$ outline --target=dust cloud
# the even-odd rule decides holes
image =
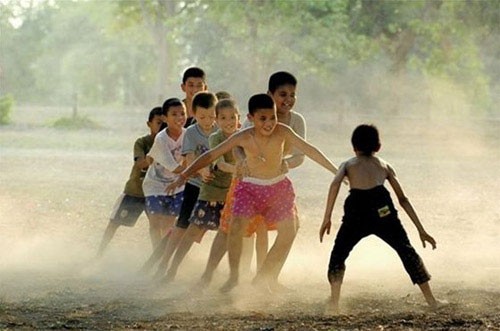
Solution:
[[[90,116],[104,123],[102,130],[69,132],[52,130],[42,126],[31,108],[20,108],[15,112],[14,125],[1,129],[0,256],[0,302],[5,308],[0,326],[63,327],[61,320],[77,320],[81,328],[101,328],[99,321],[111,321],[121,328],[133,327],[132,321],[164,321],[172,314],[249,316],[283,315],[292,321],[297,314],[321,316],[329,290],[326,274],[329,255],[342,214],[342,203],[348,192],[347,186],[342,189],[334,211],[332,232],[322,244],[317,236],[332,175],[307,159],[300,168],[289,172],[296,189],[301,227],[279,281],[291,290],[274,298],[256,293],[250,284],[251,275],[246,276],[231,295],[222,295],[217,291],[228,275],[227,260],[223,260],[210,287],[203,294],[189,291],[203,271],[214,234],[209,232],[200,244],[193,247],[173,283],[160,285],[137,272],[151,252],[146,218],[142,216],[135,228],[119,228],[103,259],[94,259],[114,201],[121,192],[131,165],[131,147],[135,138],[147,131],[144,125],[145,110],[125,110],[104,114],[99,110],[87,110]],[[382,148],[379,155],[393,165],[425,228],[439,242],[436,250],[422,247],[414,225],[399,207],[400,216],[411,240],[433,277],[431,283],[438,298],[449,300],[453,308],[447,315],[497,311],[498,305],[489,307],[485,298],[500,298],[500,186],[499,182],[500,150],[499,119],[487,114],[476,115],[469,108],[461,107],[456,95],[431,92],[429,88],[421,92],[422,98],[406,103],[404,94],[395,99],[380,100],[375,108],[370,101],[355,105],[339,98],[332,104],[316,100],[314,105],[300,99],[307,98],[307,92],[300,91],[297,108],[305,116],[308,126],[308,140],[318,146],[337,164],[351,156],[350,133],[359,123],[374,123],[381,130]],[[426,311],[418,288],[412,285],[396,254],[379,239],[370,236],[359,244],[348,259],[342,298],[345,312],[359,318],[368,311],[384,315]],[[128,125],[118,126],[112,124],[116,116]]]

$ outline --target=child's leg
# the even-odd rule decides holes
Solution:
[[[161,238],[163,238],[168,235],[169,235],[171,231],[172,231],[175,224],[176,218],[176,216],[165,216],[163,223],[161,225]]]
[[[145,273],[149,271],[156,263],[159,260],[163,257],[166,247],[169,238],[173,230],[173,228],[171,228],[169,232],[164,236],[156,247],[151,255],[141,268],[139,272],[141,273]]]
[[[426,269],[422,260],[411,244],[405,231],[398,219],[392,219],[381,223],[378,227],[376,234],[394,249],[398,254],[406,270],[414,284],[418,284],[428,304],[432,307],[436,307],[436,301],[428,283],[430,276]]]
[[[426,281],[426,282],[419,284],[418,284],[421,291],[426,301],[431,308],[437,308],[437,301],[434,296],[430,287],[429,281]]]
[[[266,282],[267,283],[272,279],[277,279],[287,257],[295,237],[295,223],[293,219],[284,220],[277,223],[277,236],[273,245],[269,251],[263,263],[254,280],[254,283]]]
[[[159,265],[156,274],[154,275],[154,279],[160,279],[164,275],[171,257],[175,251],[184,234],[186,229],[175,226],[166,245],[162,260]]]
[[[222,292],[228,292],[238,284],[240,260],[241,256],[243,235],[246,228],[248,226],[249,220],[245,218],[237,217],[233,217],[232,222],[230,228],[228,240],[228,252],[230,271],[230,275],[229,280],[225,283],[221,289]]]
[[[104,251],[113,237],[116,232],[116,231],[120,225],[114,222],[110,221],[109,222],[104,233],[98,250],[97,257],[101,257],[103,255]]]
[[[190,224],[187,229],[179,243],[174,256],[171,264],[166,276],[165,281],[169,281],[174,279],[180,264],[181,263],[193,244],[203,231],[203,229],[196,225]]]
[[[149,222],[149,232],[152,245],[153,249],[158,245],[161,240],[162,236],[162,231],[165,226],[167,222],[167,216],[160,214],[153,214],[148,216]]]
[[[253,234],[252,236],[243,238],[242,251],[240,266],[240,272],[245,275],[251,274],[250,273],[251,269],[251,265],[253,257],[253,252],[255,239]]]
[[[208,261],[204,272],[201,278],[200,285],[208,285],[212,278],[214,272],[227,250],[227,244],[228,236],[221,230],[219,230],[216,235],[212,244]]]
[[[257,266],[257,271],[260,270],[263,264],[268,252],[268,233],[267,228],[264,222],[260,222],[260,223],[256,231],[256,241],[255,245]]]

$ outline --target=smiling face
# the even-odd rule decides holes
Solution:
[[[221,129],[225,136],[229,136],[237,130],[239,126],[239,116],[238,112],[235,108],[231,107],[223,107],[218,110],[217,119],[217,123],[220,129]]]
[[[163,116],[163,120],[167,125],[170,131],[171,130],[182,130],[187,118],[185,106],[183,104],[181,105],[171,106],[168,110],[167,115],[161,115]]]
[[[199,77],[189,77],[186,81],[185,83],[181,84],[181,88],[183,92],[184,91],[186,95],[186,99],[190,100],[194,99],[193,98],[196,93],[201,91],[205,91],[207,88],[206,84],[203,78]]]
[[[196,107],[195,112],[195,118],[197,123],[202,130],[206,133],[207,133],[211,132],[212,128],[214,125],[216,118],[216,114],[215,105],[212,106],[208,108],[207,108],[199,106]]]
[[[254,115],[249,115],[249,119],[253,122],[254,126],[255,133],[264,136],[270,136],[274,130],[278,122],[276,112],[276,108],[259,108],[252,114]]]
[[[277,88],[274,92],[270,94],[276,105],[278,115],[290,113],[291,108],[292,110],[296,100],[296,86],[289,84],[285,84],[287,85],[282,85]]]

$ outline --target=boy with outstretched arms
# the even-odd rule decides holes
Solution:
[[[184,126],[186,119],[186,111],[183,103],[178,98],[170,98],[163,103],[162,110],[162,119],[167,126],[164,130],[160,131],[156,137],[153,146],[147,155],[147,159],[151,165],[147,172],[142,186],[146,199],[146,207],[150,220],[150,233],[153,243],[153,249],[157,246],[161,239],[173,225],[179,212],[183,197],[183,187],[178,188],[169,194],[164,189],[176,179],[178,173],[182,170],[183,158],[181,154],[182,141],[186,130]]]
[[[208,137],[218,129],[215,122],[216,116],[215,106],[217,102],[216,96],[210,92],[203,91],[198,93],[194,96],[192,106],[196,122],[186,129],[182,144],[182,155],[185,157],[186,165],[190,164],[200,155],[209,149]],[[213,179],[213,175],[208,165],[197,170],[196,175],[189,179],[184,188],[182,206],[174,228],[166,244],[162,260],[154,277],[156,279],[162,278],[168,266],[169,261],[181,239],[189,225],[189,220],[197,200],[202,182],[207,182]]]
[[[227,192],[231,182],[232,174],[235,173],[235,161],[232,151],[226,153],[215,162],[213,168],[213,179],[208,182],[203,182],[201,186],[199,196],[190,219],[190,223],[176,251],[164,281],[172,281],[177,273],[177,269],[194,242],[198,240],[206,230],[218,230],[221,211],[224,206]],[[230,99],[224,99],[217,102],[216,107],[217,124],[219,129],[209,137],[209,147],[214,148],[236,132],[239,127],[239,112],[234,100]]]
[[[159,131],[163,122],[161,118],[162,112],[162,107],[155,107],[149,113],[147,124],[150,130],[149,134],[139,138],[135,141],[133,151],[134,163],[128,180],[125,185],[123,192],[116,202],[107,227],[105,231],[97,253],[98,257],[102,256],[106,248],[120,225],[133,227],[136,223],[140,215],[145,209],[145,199],[142,184],[149,164],[146,158],[147,153],[149,152],[153,144],[155,137]],[[151,236],[152,245],[154,245],[156,238]]]
[[[282,171],[283,157],[286,153],[284,146],[296,147],[313,160],[333,173],[337,171],[336,166],[319,150],[296,134],[286,125],[278,123],[275,104],[272,98],[266,94],[258,94],[251,97],[249,101],[249,116],[254,126],[240,131],[215,148],[205,153],[180,174],[180,178],[167,189],[171,190],[181,185],[192,175],[222,155],[237,147],[242,147],[246,155],[244,176],[237,186],[235,192],[235,199],[233,207],[233,217],[230,228],[228,242],[228,247],[230,270],[230,278],[220,290],[224,292],[229,291],[238,284],[239,274],[239,265],[242,246],[242,237],[250,219],[261,213],[266,223],[276,225],[278,234],[272,247],[266,257],[254,280],[254,284],[268,286],[269,280],[276,279],[287,256],[294,238],[296,229],[295,214],[295,194],[290,181]]]
[[[331,296],[329,304],[329,312],[335,314],[339,312],[339,296],[345,270],[345,261],[353,248],[360,240],[369,235],[374,234],[391,246],[398,254],[413,283],[418,284],[428,304],[432,307],[436,307],[437,302],[432,293],[429,283],[430,277],[421,259],[412,246],[404,229],[399,219],[388,190],[383,186],[386,179],[395,192],[399,202],[416,227],[424,248],[427,241],[435,250],[437,242],[426,232],[409,200],[405,195],[394,170],[391,165],[375,155],[381,147],[377,128],[372,125],[360,125],[353,132],[351,141],[356,156],[342,163],[338,172],[330,186],[323,222],[319,232],[321,242],[325,233],[329,235],[331,228],[331,217],[333,209],[339,190],[341,182],[347,177],[350,185],[350,192],[345,201],[343,219],[335,240],[328,267],[328,278],[331,288]]]
[[[278,122],[288,125],[296,133],[305,140],[306,138],[306,125],[304,117],[293,110],[296,99],[297,80],[291,73],[284,71],[274,72],[269,78],[268,85],[268,93],[273,99],[276,105]],[[231,211],[234,198],[234,190],[239,179],[235,176],[229,190],[224,208],[221,215],[220,226],[219,230],[213,242],[208,262],[199,284],[199,287],[206,287],[211,280],[215,270],[227,249],[226,243],[231,217]],[[256,270],[260,269],[267,253],[268,249],[268,241],[267,230],[277,230],[272,226],[268,229],[264,223],[262,216],[258,215],[250,221],[245,234],[246,239],[242,257],[242,271],[249,270],[252,258],[253,238],[256,237],[255,243],[256,257]],[[300,166],[304,160],[304,155],[299,149],[292,149],[288,154],[284,156],[284,171]],[[246,158],[241,148],[235,148],[235,154],[240,162]],[[246,118],[244,124],[244,128],[252,126],[252,122]]]

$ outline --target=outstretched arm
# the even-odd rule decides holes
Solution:
[[[289,128],[283,125],[281,127],[285,130],[286,134],[286,138],[290,145],[298,149],[311,159],[328,170],[335,174],[337,173],[338,169],[318,148],[313,145],[309,143],[299,136]]]
[[[420,239],[422,243],[424,248],[426,247],[426,242],[430,243],[433,249],[437,248],[436,247],[436,242],[433,237],[428,234],[425,230],[416,213],[410,201],[405,195],[394,170],[390,165],[387,165],[388,171],[388,180],[396,195],[400,204],[416,227],[419,233]]]
[[[170,193],[174,191],[176,187],[182,186],[189,177],[193,175],[199,170],[207,166],[219,157],[229,151],[234,147],[238,145],[237,133],[213,149],[207,151],[194,160],[188,167],[179,174],[179,178],[171,184],[166,188],[166,192]]]
[[[335,202],[339,192],[340,186],[346,174],[346,168],[345,163],[342,163],[339,169],[330,186],[327,201],[326,207],[324,215],[323,222],[321,225],[319,233],[320,238],[320,242],[322,242],[325,231],[328,236],[330,234],[331,226],[331,218]]]

